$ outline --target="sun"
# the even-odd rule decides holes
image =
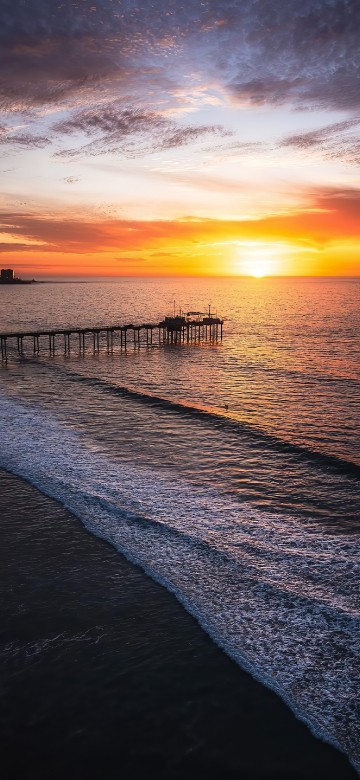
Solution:
[[[258,248],[254,248],[247,252],[245,256],[242,259],[242,266],[243,272],[247,275],[259,278],[273,274],[276,268],[276,257],[271,256],[271,252]]]
[[[286,268],[287,259],[289,254],[294,251],[292,246],[285,242],[260,241],[242,239],[232,243],[236,245],[233,250],[233,269],[239,275],[260,278],[282,274]]]
[[[251,265],[251,275],[257,278],[260,278],[269,275],[269,268],[270,264],[268,258],[253,258]]]

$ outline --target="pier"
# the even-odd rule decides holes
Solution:
[[[38,355],[42,351],[46,351],[51,355],[60,350],[66,355],[70,354],[71,348],[75,343],[79,353],[85,353],[86,349],[91,349],[95,352],[99,351],[102,344],[106,346],[108,352],[112,351],[115,346],[126,349],[131,344],[137,347],[144,345],[149,347],[155,344],[164,344],[198,343],[206,341],[214,342],[221,341],[223,336],[223,319],[211,313],[209,306],[209,312],[190,312],[183,314],[168,316],[156,324],[152,323],[97,326],[82,328],[61,328],[19,332],[0,333],[1,357],[3,362],[7,362],[8,356],[8,343],[14,343],[19,355],[25,353],[25,347],[30,346],[33,354]]]

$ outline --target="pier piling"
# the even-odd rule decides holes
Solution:
[[[1,352],[2,362],[7,362],[9,340],[15,340],[18,354],[22,355],[24,351],[24,340],[32,339],[33,355],[40,353],[40,337],[44,336],[48,338],[48,351],[51,356],[55,355],[56,337],[63,336],[64,354],[70,356],[71,348],[70,336],[74,335],[78,337],[79,353],[84,355],[86,348],[86,335],[92,336],[94,353],[100,351],[101,337],[106,338],[106,347],[108,352],[113,351],[114,343],[114,338],[118,332],[120,339],[120,349],[127,349],[128,333],[132,331],[133,343],[134,347],[140,348],[142,343],[149,347],[153,344],[153,335],[156,330],[158,334],[157,343],[161,345],[173,345],[206,342],[216,343],[223,338],[223,320],[211,313],[210,309],[206,315],[200,312],[190,312],[186,315],[168,316],[158,323],[129,324],[98,327],[62,329],[55,329],[32,332],[9,332],[0,334]],[[145,332],[142,339],[141,332]]]

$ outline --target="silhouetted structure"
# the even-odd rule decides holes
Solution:
[[[24,350],[24,339],[32,339],[33,353],[37,354],[40,350],[40,338],[48,338],[48,350],[51,354],[55,354],[56,339],[63,338],[63,345],[65,354],[70,354],[71,342],[71,336],[76,336],[78,340],[78,348],[80,352],[85,352],[86,346],[92,342],[94,352],[100,350],[101,337],[109,353],[113,350],[116,337],[118,335],[118,346],[126,349],[130,339],[132,344],[139,347],[143,344],[150,347],[154,342],[154,332],[157,337],[155,341],[160,344],[198,343],[202,341],[210,341],[215,342],[222,340],[224,320],[212,314],[209,307],[208,313],[196,312],[171,316],[166,316],[163,320],[156,324],[151,323],[118,325],[82,328],[60,329],[54,329],[32,332],[10,332],[0,334],[2,360],[7,361],[7,340],[17,339],[17,353],[22,354]]]
[[[27,285],[36,283],[36,279],[28,280],[23,280],[20,278],[15,276],[13,269],[1,269],[0,274],[0,284],[7,285]]]
[[[15,280],[13,269],[1,269],[0,276],[0,282],[3,284],[10,284],[14,283],[14,278]]]

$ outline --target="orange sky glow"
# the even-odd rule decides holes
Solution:
[[[351,17],[342,18],[342,35],[337,38],[336,9],[320,1],[299,3],[297,13],[269,0],[245,4],[235,11],[231,2],[192,4],[191,11],[178,2],[152,3],[148,12],[123,1],[119,15],[116,3],[69,5],[66,21],[59,5],[32,0],[10,23],[6,16],[1,27],[0,66],[3,78],[0,88],[0,264],[27,278],[151,275],[360,275],[360,187],[359,183],[360,115],[358,103],[359,48],[354,45]],[[261,5],[274,6],[265,30]],[[347,64],[346,81],[342,79],[344,60]]]

